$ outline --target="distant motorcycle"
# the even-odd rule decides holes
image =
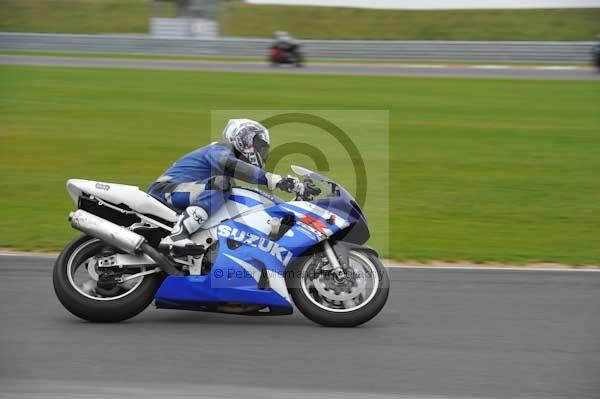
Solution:
[[[268,57],[272,65],[275,66],[282,64],[290,64],[299,67],[303,65],[304,59],[303,55],[300,49],[300,45],[298,43],[288,32],[281,31],[274,32],[275,41],[269,49]]]
[[[170,233],[178,216],[175,211],[134,186],[75,179],[67,181],[68,192],[79,208],[68,216],[72,227],[85,233],[65,247],[54,265],[53,282],[56,295],[65,308],[78,317],[95,322],[116,322],[128,319],[142,312],[153,300],[158,308],[191,310],[252,315],[279,315],[292,313],[294,304],[306,317],[325,326],[348,327],[367,322],[379,313],[387,300],[389,288],[388,276],[375,250],[363,245],[371,236],[363,212],[349,193],[337,183],[307,169],[293,166],[294,172],[306,179],[293,201],[286,202],[274,196],[252,188],[235,187],[224,205],[204,223],[207,228],[191,236],[200,250],[196,253],[179,253],[173,248],[164,252],[158,250],[159,241]]]
[[[282,64],[290,64],[299,67],[303,66],[304,58],[298,47],[298,45],[294,45],[288,48],[282,48],[274,44],[269,50],[269,59],[272,65],[276,66]]]
[[[593,62],[599,73],[600,71],[600,41],[598,41],[592,50]]]

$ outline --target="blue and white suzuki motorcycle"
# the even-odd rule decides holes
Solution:
[[[205,229],[191,237],[202,249],[192,254],[162,253],[157,250],[160,239],[169,234],[177,218],[176,212],[134,186],[75,179],[67,181],[68,191],[79,208],[69,216],[71,226],[85,234],[71,242],[61,253],[54,266],[53,281],[57,297],[67,310],[83,319],[96,322],[119,322],[141,313],[153,300],[158,308],[191,310],[253,315],[283,315],[292,313],[294,305],[309,319],[326,326],[355,326],[368,321],[380,312],[388,298],[389,278],[375,251],[365,245],[370,233],[364,214],[352,196],[339,184],[307,169],[293,166],[293,171],[305,179],[303,192],[288,202],[256,189],[239,187],[233,188],[229,199],[205,224]]]

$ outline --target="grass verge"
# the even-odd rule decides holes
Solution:
[[[546,9],[524,10],[383,10],[306,6],[261,5],[238,3],[230,3],[225,5],[221,13],[220,20],[223,34],[232,36],[271,37],[274,30],[285,30],[300,38],[311,39],[386,39],[409,40],[485,40],[500,41],[504,40],[561,41],[593,40],[599,32],[600,9]]]
[[[147,33],[149,29],[149,19],[151,15],[151,6],[149,1],[145,0],[0,0],[0,31],[51,33],[79,33],[86,34],[109,33]],[[168,16],[174,15],[173,7],[159,7]]]
[[[13,67],[0,67],[0,184],[4,189],[0,201],[0,247],[33,250],[58,250],[76,233],[70,229],[65,217],[74,206],[66,192],[64,180],[75,177],[135,184],[145,187],[180,155],[208,141],[211,109],[299,109],[390,110],[389,212],[386,198],[367,207],[375,247],[383,247],[389,237],[389,247],[381,255],[395,259],[522,263],[551,262],[567,264],[598,264],[600,260],[600,118],[597,108],[600,98],[600,82],[451,79],[277,75],[131,70]],[[368,133],[373,121],[357,118],[349,120],[365,134],[353,137],[364,157],[377,160],[385,155]],[[303,140],[301,130],[274,130],[273,140]],[[331,154],[332,177],[343,182],[353,179],[349,170],[334,168],[339,154]],[[370,189],[377,190],[389,180],[375,172],[370,175]],[[287,174],[286,164],[294,160],[285,160],[278,171]],[[382,227],[389,221],[390,232]],[[317,137],[311,144],[322,144]]]
[[[478,10],[380,10],[349,8],[298,6],[259,5],[236,2],[223,2],[219,16],[222,34],[233,36],[270,37],[274,30],[286,30],[301,38],[332,39],[472,40],[592,40],[598,32],[599,9]],[[157,3],[153,5],[147,0],[0,0],[0,31],[62,33],[148,33],[150,16],[174,17],[176,11],[171,3]]]

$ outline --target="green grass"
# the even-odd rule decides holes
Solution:
[[[396,259],[494,261],[516,263],[548,261],[570,264],[600,264],[600,82],[366,77],[344,77],[129,70],[16,67],[0,67],[0,247],[33,250],[59,250],[74,233],[65,217],[74,207],[64,188],[65,179],[75,177],[135,184],[145,187],[178,156],[207,141],[211,109],[289,109],[390,110],[389,175],[384,172],[386,150],[369,132],[382,125],[357,113],[346,121],[362,133],[353,136],[365,158],[379,169],[369,171],[369,187],[378,198],[367,206],[375,247],[384,248],[383,254]],[[273,142],[295,139],[328,148],[324,139],[291,126],[273,131]],[[331,153],[332,177],[347,183],[352,172],[342,164],[342,153]],[[386,209],[385,184],[388,177],[390,182],[389,215]],[[384,229],[389,219],[390,231]]]
[[[260,5],[237,3],[231,3],[224,6],[220,19],[223,33],[230,36],[272,37],[274,30],[285,30],[300,38],[311,39],[389,39],[412,40],[563,40],[569,41],[592,40],[599,33],[600,9],[557,9],[523,10],[374,10],[369,9],[299,6]]]
[[[147,33],[149,28],[150,4],[149,0],[0,0],[0,31],[62,33],[82,33],[86,34],[109,33]],[[164,6],[166,15],[172,15],[174,11]]]

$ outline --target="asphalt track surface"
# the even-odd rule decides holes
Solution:
[[[0,256],[0,398],[76,398],[87,397],[134,398],[162,397],[167,398],[377,398],[600,398],[600,273],[588,271],[528,271],[416,269],[389,268],[392,283],[389,301],[380,315],[368,324],[348,330],[319,327],[295,312],[292,316],[256,317],[164,310],[151,307],[134,319],[120,324],[94,324],[81,321],[64,310],[54,296],[51,281],[52,257]]]
[[[0,55],[0,65],[58,66],[67,67],[102,68],[146,69],[235,72],[285,74],[363,75],[374,76],[411,76],[436,77],[481,78],[541,79],[562,80],[600,80],[600,74],[591,68],[585,67],[553,66],[527,67],[517,67],[505,65],[467,65],[463,66],[441,65],[366,64],[310,64],[301,68],[286,66],[274,67],[262,62],[196,61],[132,59],[88,58],[41,56]]]

